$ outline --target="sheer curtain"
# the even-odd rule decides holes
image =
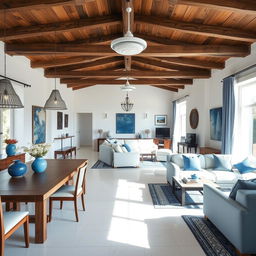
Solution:
[[[173,113],[172,117],[173,115],[172,131],[172,150],[173,152],[177,152],[177,125],[176,126],[177,122],[177,101],[173,101]]]

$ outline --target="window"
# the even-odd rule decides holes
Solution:
[[[0,110],[0,124],[2,133],[1,140],[1,153],[4,153],[5,151],[6,144],[4,143],[5,139],[11,138],[12,136],[12,120],[13,110],[7,109],[4,109]]]
[[[235,121],[235,127],[234,148],[234,153],[237,157],[242,158],[252,154],[256,157],[256,77],[240,82],[238,80],[237,87],[237,91],[236,93],[237,103]]]

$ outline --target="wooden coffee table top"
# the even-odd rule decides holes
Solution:
[[[199,188],[203,189],[203,185],[206,184],[210,185],[211,186],[215,186],[213,187],[219,188],[219,185],[212,181],[205,179],[199,179],[199,181],[195,183],[185,183],[180,179],[176,178],[178,177],[173,177],[173,179],[178,186],[182,188],[195,189],[201,189]]]

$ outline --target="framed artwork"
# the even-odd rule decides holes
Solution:
[[[38,144],[45,143],[46,141],[46,112],[43,107],[37,106],[32,106],[32,140],[33,144]]]
[[[57,112],[57,130],[59,130],[63,129],[63,113],[61,112]]]
[[[134,134],[135,132],[135,114],[133,113],[117,113],[116,116],[116,134]]]
[[[222,133],[222,109],[221,107],[219,108],[210,109],[210,139],[213,140],[221,141]]]
[[[167,124],[167,115],[155,115],[155,125],[158,126],[166,126]]]
[[[64,127],[67,128],[68,126],[68,114],[65,114],[64,117]]]
[[[192,109],[190,113],[189,119],[190,121],[190,125],[192,129],[196,129],[198,127],[199,119],[199,114],[197,109]]]

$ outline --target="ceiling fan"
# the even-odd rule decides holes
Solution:
[[[139,54],[147,48],[147,42],[143,39],[136,37],[134,37],[130,29],[130,13],[132,12],[132,8],[130,7],[126,8],[126,9],[128,21],[128,27],[127,31],[124,36],[116,39],[111,42],[111,48],[117,53],[121,55],[130,56]]]

